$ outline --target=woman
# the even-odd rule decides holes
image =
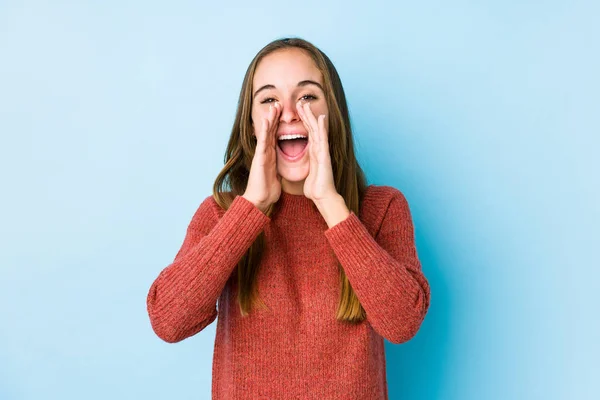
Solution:
[[[212,399],[388,399],[383,338],[393,343],[404,343],[416,334],[429,308],[430,289],[418,260],[410,211],[403,193],[390,186],[366,185],[364,174],[356,160],[347,106],[340,78],[328,57],[313,45],[299,38],[276,40],[263,48],[250,64],[243,82],[236,116],[226,153],[225,165],[214,184],[213,193],[200,204],[189,225],[185,239],[173,262],[160,273],[150,288],[147,300],[148,311],[155,334],[171,344],[197,334],[218,317],[213,360]]]

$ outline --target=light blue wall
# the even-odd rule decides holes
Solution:
[[[199,202],[211,193],[212,184],[222,165],[243,74],[254,54],[271,39],[298,34],[322,48],[338,67],[349,102],[359,158],[372,183],[396,186],[405,193],[413,213],[419,254],[432,289],[431,309],[417,337],[403,345],[386,344],[391,399],[599,399],[599,233],[599,50],[598,3],[590,1],[475,1],[369,2],[245,2],[211,7],[198,1],[158,2],[0,1],[0,167],[2,194],[0,202],[0,399],[209,399],[215,323],[196,336],[173,346],[162,342],[152,332],[146,312],[146,294],[157,273],[172,261]]]

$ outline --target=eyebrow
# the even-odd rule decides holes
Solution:
[[[309,85],[315,85],[319,87],[323,92],[325,92],[322,86],[322,85],[315,81],[311,80],[302,80],[304,81],[300,81],[297,85],[297,87],[301,87]],[[260,91],[269,89],[273,89],[277,88],[275,86],[271,84],[267,84],[258,89],[254,94],[254,98]]]

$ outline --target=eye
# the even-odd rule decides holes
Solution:
[[[307,101],[312,100],[316,100],[317,98],[315,95],[311,94],[305,94],[305,95],[301,97],[301,100]],[[276,102],[277,100],[273,98],[269,97],[261,101],[261,104],[264,104]]]
[[[307,94],[303,96],[300,98],[303,100],[315,100],[318,98],[315,95],[311,94]]]

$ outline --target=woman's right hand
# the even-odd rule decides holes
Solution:
[[[254,133],[257,139],[257,143],[254,156],[252,162],[247,185],[243,197],[250,201],[262,211],[265,212],[269,205],[276,202],[279,198],[281,193],[281,177],[277,172],[277,132],[281,110],[281,105],[276,101],[274,105],[270,105],[267,118],[261,118],[261,127]]]

